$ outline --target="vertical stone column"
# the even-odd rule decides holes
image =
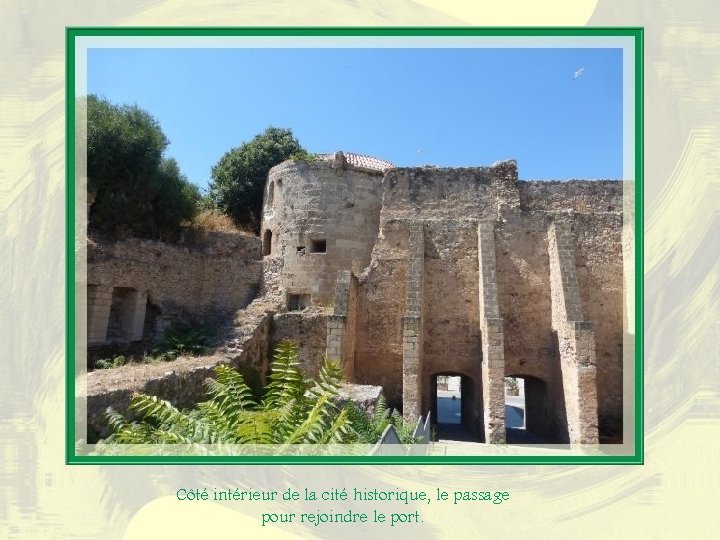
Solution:
[[[343,372],[346,378],[349,378],[346,368],[345,361],[343,355],[345,336],[345,332],[347,317],[340,315],[329,315],[327,321],[326,355],[329,359],[341,361],[343,368]]]
[[[548,228],[548,244],[550,275],[553,329],[557,332],[560,358],[560,362],[567,419],[569,443],[574,444],[598,444],[597,396],[594,331],[591,323],[583,320],[575,263],[574,243],[570,227],[567,223],[552,221]]]
[[[409,266],[405,316],[403,318],[403,415],[405,422],[415,422],[422,414],[421,408],[422,398],[422,372],[423,326],[422,316],[423,296],[424,252],[424,230],[422,224],[410,224],[409,229]]]
[[[326,354],[328,358],[341,361],[345,380],[352,381],[354,376],[355,333],[357,279],[350,271],[339,271],[336,284],[334,313],[327,318]]]
[[[87,341],[91,344],[97,344],[106,342],[107,338],[107,334],[112,298],[112,287],[95,285],[88,285],[87,290]]]
[[[484,423],[485,443],[505,443],[504,348],[503,319],[500,317],[497,286],[497,271],[495,247],[494,222],[482,222],[478,224],[479,301],[483,359],[481,368],[482,376]]]

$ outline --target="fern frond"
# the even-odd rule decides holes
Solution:
[[[207,379],[205,382],[207,392],[210,396],[211,400],[216,406],[220,414],[227,418],[227,422],[231,424],[237,421],[238,416],[242,414],[243,411],[255,409],[257,406],[253,396],[252,390],[248,387],[243,378],[235,369],[225,365],[220,365],[215,368],[216,379]]]
[[[292,400],[302,397],[306,390],[306,384],[305,379],[299,367],[299,352],[297,344],[289,341],[283,341],[278,344],[271,367],[270,381],[264,401],[264,408],[269,409],[280,408]]]
[[[129,408],[143,414],[145,419],[151,419],[161,424],[172,422],[180,423],[186,420],[185,416],[176,408],[167,401],[154,396],[150,396],[138,393],[132,396]]]
[[[380,431],[384,430],[384,429],[389,421],[391,410],[387,406],[386,399],[384,395],[380,395],[372,415],[372,421],[375,426],[379,427]]]
[[[273,417],[276,415],[271,412],[261,411],[253,411],[245,414],[235,427],[235,433],[236,443],[243,444],[269,444],[273,443],[274,425]]]
[[[130,428],[130,422],[128,422],[126,418],[119,413],[115,411],[111,406],[106,409],[105,416],[107,421],[110,428],[113,433],[124,431]]]
[[[344,409],[346,412],[347,421],[354,435],[349,442],[365,443],[372,444],[380,437],[375,437],[376,430],[371,418],[369,417],[367,412],[361,408],[356,404],[351,402],[345,405]]]
[[[320,441],[327,426],[327,419],[330,413],[331,404],[330,401],[331,396],[327,393],[318,397],[314,405],[305,418],[284,441],[285,444],[310,443],[316,443]]]
[[[208,401],[198,404],[198,410],[203,415],[204,419],[208,426],[207,440],[211,444],[231,443],[233,440],[233,424],[228,416],[224,415],[222,411],[214,401]]]
[[[155,396],[149,396],[142,394],[135,394],[131,400],[129,408],[144,415],[143,421],[134,431],[150,438],[147,442],[158,443],[171,443],[175,441],[181,441],[186,444],[190,442],[203,442],[198,435],[201,431],[201,426],[198,426],[198,419],[180,411],[168,402]],[[147,425],[148,431],[136,431]]]
[[[319,442],[322,444],[351,442],[357,439],[357,435],[352,428],[349,422],[348,413],[346,409],[343,409],[335,418],[330,426],[326,430],[322,440]]]

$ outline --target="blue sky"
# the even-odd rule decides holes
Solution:
[[[311,152],[354,151],[386,159],[398,165],[481,166],[503,159],[517,159],[520,179],[622,178],[622,49],[495,48],[447,49],[234,49],[90,49],[88,53],[88,91],[118,103],[135,103],[156,117],[171,143],[166,154],[177,159],[185,176],[203,188],[208,184],[212,165],[227,151],[271,126],[291,128],[301,144]],[[573,80],[574,73],[583,67],[582,75]]]

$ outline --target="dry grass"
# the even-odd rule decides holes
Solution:
[[[581,197],[577,199],[575,206],[575,211],[581,213],[588,211],[588,207],[589,207],[586,196],[581,196]]]
[[[205,231],[231,233],[240,233],[247,232],[240,228],[233,222],[231,218],[226,215],[214,210],[202,210],[195,218],[191,224],[191,227]]]

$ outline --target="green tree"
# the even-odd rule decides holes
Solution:
[[[255,136],[252,140],[232,149],[223,155],[216,165],[212,167],[209,196],[217,208],[231,217],[238,225],[248,227],[259,233],[264,185],[269,171],[272,167],[297,154],[308,155],[289,129],[270,127],[261,134]]]
[[[135,105],[117,105],[91,94],[87,99],[87,156],[88,192],[95,197],[89,214],[90,229],[114,236],[127,235],[152,238],[173,239],[177,234],[183,221],[192,219],[197,210],[199,191],[180,171],[176,161],[162,156],[169,143],[156,120],[146,111]]]

